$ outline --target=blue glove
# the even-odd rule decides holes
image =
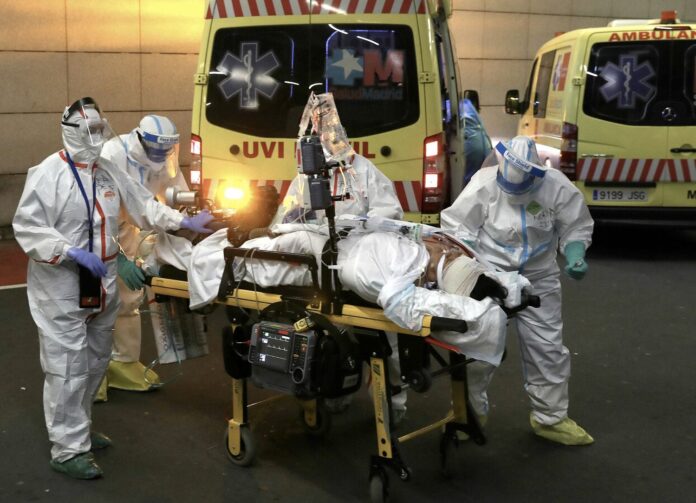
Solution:
[[[567,263],[564,270],[567,275],[574,279],[579,280],[583,279],[588,269],[588,265],[584,259],[585,253],[585,248],[583,243],[579,241],[572,241],[567,244],[564,251]]]
[[[123,253],[119,253],[117,260],[118,273],[125,284],[130,290],[139,290],[143,288],[145,277],[143,271],[132,261],[127,258]]]
[[[213,231],[205,226],[212,221],[214,217],[206,210],[204,210],[192,217],[184,217],[180,225],[180,229],[188,229],[198,233],[207,234]]]
[[[106,276],[107,272],[107,268],[103,261],[95,254],[77,247],[73,247],[67,250],[67,256],[73,261],[89,270],[93,276],[98,278]]]

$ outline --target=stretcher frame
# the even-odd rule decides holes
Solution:
[[[401,456],[400,445],[433,431],[443,429],[440,444],[440,458],[443,474],[448,475],[447,461],[452,448],[458,446],[457,431],[465,432],[478,446],[486,443],[486,438],[469,402],[465,365],[473,361],[460,354],[458,348],[432,338],[432,332],[438,330],[466,331],[466,323],[462,320],[452,320],[425,315],[423,319],[421,331],[404,330],[387,318],[381,308],[342,303],[340,295],[314,288],[311,298],[303,300],[307,311],[321,314],[333,323],[381,333],[380,337],[363,338],[360,343],[367,341],[371,380],[377,444],[377,454],[371,456],[369,474],[371,501],[385,501],[389,494],[387,469],[394,471],[402,482],[410,480],[412,472]],[[432,377],[451,375],[451,409],[446,416],[432,423],[400,436],[396,436],[391,405],[391,396],[409,388],[422,392],[429,389]],[[248,416],[247,379],[232,379],[232,415],[228,422],[225,442],[230,461],[245,467],[253,462],[255,447]],[[387,331],[399,333],[399,346],[405,338],[417,338],[431,347],[431,353],[442,367],[431,374],[424,369],[411,372],[406,376],[402,367],[402,384],[388,383],[390,347],[384,335]],[[281,293],[269,293],[260,289],[237,288],[227,275],[231,273],[229,265],[234,257],[249,257],[249,250],[229,247],[225,249],[226,268],[217,303],[258,311],[288,298]],[[151,290],[159,297],[189,298],[188,281],[153,276],[150,280]],[[316,399],[299,400],[303,410],[303,418],[308,431],[323,433],[329,418],[326,408],[322,409]],[[254,259],[266,259],[307,264],[310,268],[314,284],[318,285],[315,258],[311,255],[256,251]],[[450,353],[448,363],[431,346],[444,348]],[[298,302],[296,294],[290,298]]]

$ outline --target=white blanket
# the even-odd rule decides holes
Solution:
[[[344,288],[352,290],[366,300],[377,304],[384,309],[385,315],[399,326],[411,330],[420,330],[424,314],[465,320],[469,328],[465,333],[441,332],[434,335],[439,339],[456,346],[468,356],[497,366],[501,360],[505,342],[506,315],[496,303],[488,298],[481,301],[440,291],[416,287],[413,283],[425,272],[429,258],[425,245],[388,231],[351,235],[339,241],[338,268],[339,276]],[[281,285],[311,286],[311,276],[307,267],[288,263],[253,259],[253,249],[313,254],[319,264],[327,236],[317,229],[290,232],[274,238],[258,238],[247,241],[242,247],[250,250],[248,256],[235,260],[234,273],[236,279],[257,284],[260,288]],[[224,268],[223,249],[229,245],[224,228],[191,248],[184,245],[181,254],[189,257],[188,276],[191,309],[197,309],[214,301],[218,292]],[[527,281],[517,274],[500,275],[493,273],[511,293],[505,301],[512,303]],[[179,266],[183,260],[177,259]]]

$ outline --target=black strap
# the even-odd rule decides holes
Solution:
[[[93,219],[96,202],[96,179],[93,173],[92,182],[93,196],[92,203],[92,207],[90,208],[89,200],[74,163],[71,158],[68,152],[66,151],[66,158],[69,165],[75,178],[84,200],[86,204],[89,226],[89,251],[93,252]]]
[[[68,125],[72,126],[73,124],[65,122],[72,114],[83,108],[87,106],[93,106],[101,116],[101,111],[99,106],[93,98],[89,97],[85,97],[78,100],[71,105],[68,110],[63,113],[61,124]]]

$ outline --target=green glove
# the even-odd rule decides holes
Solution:
[[[571,241],[566,246],[564,252],[567,262],[564,270],[572,279],[580,280],[584,277],[588,269],[588,265],[584,259],[585,253],[585,248],[583,243],[579,241]]]
[[[129,289],[134,290],[138,290],[143,289],[145,277],[143,271],[132,261],[127,258],[123,253],[119,253],[117,261],[118,274]]]

